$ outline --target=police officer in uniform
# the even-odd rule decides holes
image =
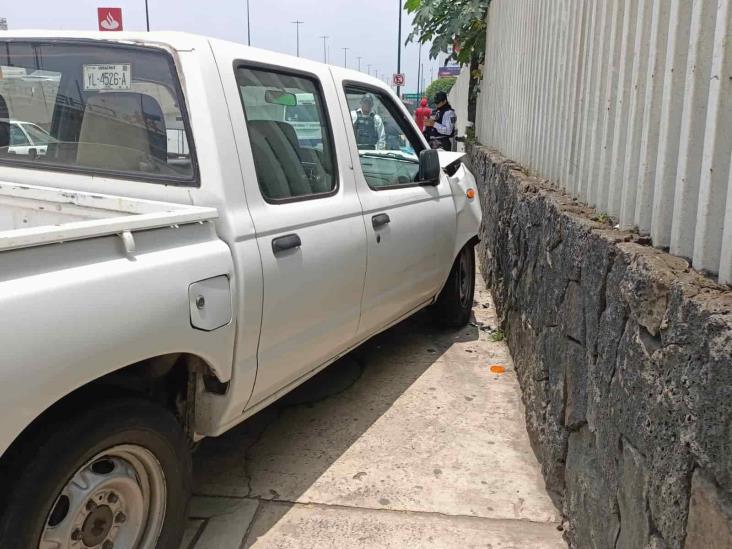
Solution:
[[[431,117],[425,120],[425,135],[432,148],[441,148],[448,151],[452,150],[452,139],[456,134],[456,113],[449,103],[446,92],[439,91],[435,94],[434,101],[436,108],[433,112]]]
[[[351,111],[351,115],[359,151],[360,150],[372,150],[377,149],[381,150],[385,149],[386,139],[384,125],[381,117],[373,111],[374,99],[372,95],[367,93],[362,96],[359,109]]]

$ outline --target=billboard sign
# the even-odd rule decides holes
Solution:
[[[123,31],[122,12],[121,8],[99,7],[101,8],[97,8],[98,16],[98,25],[100,31]]]
[[[439,67],[438,72],[438,78],[449,77],[455,77],[459,76],[461,69],[460,65],[448,65]]]

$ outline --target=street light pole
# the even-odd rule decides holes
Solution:
[[[149,14],[148,4],[148,0],[145,0],[146,23],[146,27],[148,32],[150,31]]]
[[[418,63],[417,84],[417,94],[420,94],[421,72],[422,62],[421,64],[421,59],[422,43],[420,42],[419,46]]]
[[[340,48],[344,51],[344,68],[347,68],[347,51],[351,48],[346,47],[342,47],[344,48]]]
[[[421,64],[421,79],[419,85],[420,83],[420,93],[424,95],[425,87],[425,79],[424,68],[424,64]]]
[[[327,64],[327,57],[326,42],[329,37],[330,36],[325,35],[321,35],[320,37],[323,41],[323,62]]]
[[[296,45],[297,43],[296,50],[298,58],[300,56],[299,47],[299,26],[304,23],[303,22],[303,21],[296,20],[291,23],[296,25]]]
[[[363,58],[362,56],[358,56],[357,58],[358,62],[358,71],[361,71],[361,59]]]
[[[398,30],[398,45],[397,68],[397,73],[401,75],[401,53],[402,19],[402,0],[398,0],[398,11],[399,9],[398,22],[399,27]],[[400,90],[400,86],[397,86],[396,91],[397,97],[401,98]]]
[[[250,47],[251,45],[251,38],[250,17],[250,0],[247,0],[246,7],[247,5],[247,42]]]

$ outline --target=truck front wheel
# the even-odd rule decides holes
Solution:
[[[475,282],[475,260],[473,244],[468,243],[460,252],[456,258],[445,285],[432,308],[433,317],[438,324],[447,327],[463,327],[469,322],[473,305]]]
[[[53,420],[34,441],[26,441],[27,453],[19,453],[24,458],[14,460],[14,476],[0,522],[0,548],[70,548],[96,547],[120,549],[178,548],[185,524],[187,504],[190,492],[191,460],[187,440],[175,418],[164,408],[140,399],[127,398],[107,402],[65,419]]]

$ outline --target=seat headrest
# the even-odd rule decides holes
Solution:
[[[282,121],[275,121],[278,127],[285,135],[290,143],[296,148],[300,148],[300,145],[295,128],[290,124],[286,122]]]
[[[289,191],[289,196],[299,196],[309,194],[313,192],[306,173],[303,167],[297,137],[293,128],[285,122],[268,120],[250,120],[248,124],[252,144],[257,146],[260,151],[264,148],[269,148],[270,153],[257,159],[255,155],[255,165],[260,181],[266,181],[272,177],[271,173],[282,171]],[[263,184],[263,191],[272,193],[267,197],[272,198],[282,197],[282,181]],[[280,196],[275,196],[275,191]]]
[[[167,162],[167,139],[164,115],[158,101],[151,96],[136,92],[105,92],[90,96],[86,101],[79,139],[77,161],[80,165],[127,171],[152,171],[140,165],[156,159],[163,164]]]

